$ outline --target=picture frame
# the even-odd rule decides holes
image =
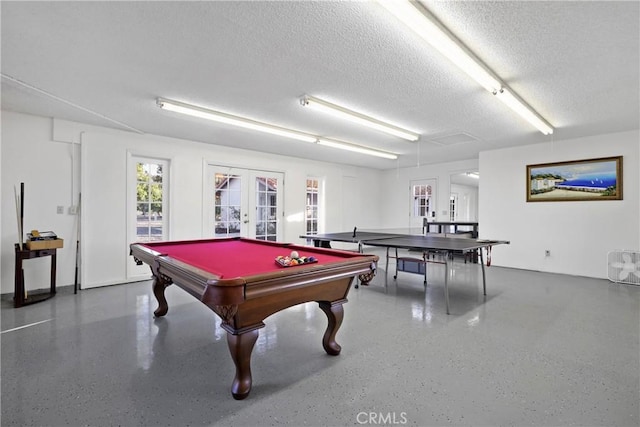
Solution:
[[[609,157],[528,165],[526,167],[526,202],[583,201],[623,200],[622,156]]]

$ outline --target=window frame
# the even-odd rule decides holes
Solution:
[[[129,241],[142,243],[166,240],[170,239],[169,225],[170,207],[169,201],[170,185],[170,159],[145,156],[132,154],[130,160],[131,178],[128,183],[132,196],[130,200],[130,209],[128,209],[127,221],[129,225]],[[162,179],[159,185],[161,188],[161,201],[154,201],[150,198],[145,201],[138,200],[138,187],[141,182],[138,175],[138,165],[157,165],[162,167]],[[139,229],[138,208],[141,203],[147,203],[150,209],[155,204],[161,204],[160,212],[162,216],[160,222],[161,234],[154,237],[151,231],[151,214],[149,214],[149,220],[148,224],[149,230],[144,239],[140,239]],[[149,180],[147,184],[151,187],[158,184]],[[135,219],[132,220],[131,215],[132,211],[135,215]]]
[[[305,199],[304,220],[305,234],[310,235],[317,235],[320,231],[321,201],[321,188],[322,182],[320,178],[311,176],[306,177],[305,190]],[[315,190],[309,187],[309,181],[315,182]],[[315,195],[315,204],[311,203],[310,198]],[[311,218],[309,218],[309,210],[312,210]],[[310,225],[315,225],[315,231],[312,226],[310,230]],[[315,211],[315,217],[313,214]]]

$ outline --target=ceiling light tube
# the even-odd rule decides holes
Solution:
[[[416,133],[365,115],[311,96],[305,95],[301,100],[301,105],[308,107],[320,112],[327,113],[339,118],[371,128],[411,141],[417,141],[421,135]]]
[[[176,101],[161,98],[157,98],[157,105],[163,109],[196,117],[240,127],[294,139],[306,142],[316,142],[317,138],[316,136],[281,127],[226,113],[216,111]]]
[[[325,146],[369,155],[389,159],[395,160],[398,156],[395,154],[387,152],[370,149],[365,147],[353,144],[329,139],[325,138],[319,138],[317,141],[318,145],[322,145]]]
[[[463,44],[427,10],[411,1],[387,0],[377,0],[379,4],[455,64],[489,92],[499,90],[502,85],[499,79]]]
[[[177,101],[161,98],[157,98],[157,105],[161,108],[170,111],[245,128],[282,136],[306,142],[317,143],[321,145],[389,159],[397,159],[398,156],[392,153],[371,149],[359,145],[322,138],[314,135],[256,121],[242,117],[212,110]]]
[[[527,121],[545,135],[552,134],[554,130],[552,126],[543,119],[523,101],[516,96],[516,95],[506,88],[502,88],[502,89],[494,93],[497,98]]]

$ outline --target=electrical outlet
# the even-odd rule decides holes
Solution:
[[[550,250],[545,250],[545,257],[550,257]]]
[[[70,205],[68,212],[71,215],[76,215],[77,213],[77,206],[75,205],[71,206]]]
[[[63,214],[64,212],[64,206],[57,206],[57,214]]]

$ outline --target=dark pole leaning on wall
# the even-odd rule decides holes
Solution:
[[[20,201],[20,236],[19,240],[21,248],[21,249],[25,249],[23,247],[24,229],[23,225],[24,213],[24,182],[21,182]]]
[[[80,234],[80,225],[81,193],[79,193],[78,204],[76,211],[76,217],[77,229],[76,238],[77,236],[76,245],[75,271],[74,288],[74,294],[78,294],[77,293],[79,286],[78,280],[79,266],[79,256]]]

